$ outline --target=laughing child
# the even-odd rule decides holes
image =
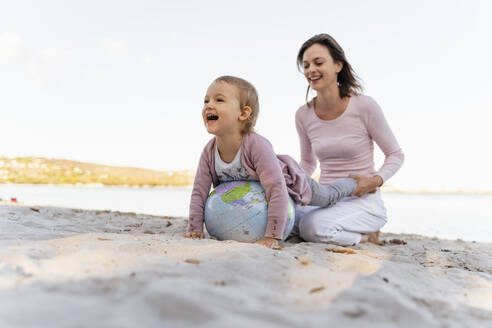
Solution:
[[[268,202],[268,221],[265,236],[256,243],[270,248],[277,246],[282,237],[287,220],[288,196],[292,198],[295,204],[321,206],[327,207],[332,205],[342,198],[351,194],[357,186],[356,180],[350,178],[340,179],[329,185],[321,185],[308,176],[292,158],[286,155],[276,155],[270,143],[267,139],[253,131],[259,112],[258,95],[253,85],[241,78],[230,76],[223,76],[216,79],[209,87],[205,96],[202,116],[207,132],[215,136],[206,145],[201,155],[193,186],[190,205],[188,231],[184,236],[190,238],[205,238],[203,231],[204,208],[211,186],[215,187],[223,182],[241,180],[255,180],[260,182],[264,188]]]

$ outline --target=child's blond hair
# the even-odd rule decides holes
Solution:
[[[254,131],[254,127],[256,123],[257,118],[259,114],[259,104],[258,95],[256,90],[254,86],[249,82],[241,78],[233,76],[221,76],[214,81],[214,83],[219,82],[224,82],[233,85],[238,88],[239,94],[239,101],[241,110],[246,106],[251,107],[251,113],[245,122],[241,132],[244,134]]]

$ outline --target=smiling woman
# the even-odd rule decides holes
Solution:
[[[299,235],[307,241],[333,243],[341,245],[353,245],[360,242],[363,234],[367,234],[367,241],[378,242],[377,238],[379,230],[387,221],[385,208],[378,188],[402,166],[404,156],[378,104],[371,98],[361,94],[362,88],[345,56],[343,49],[332,37],[326,34],[319,34],[306,41],[301,47],[297,56],[298,67],[302,69],[308,83],[308,92],[311,87],[318,95],[311,101],[300,107],[296,114],[296,125],[300,140],[301,152],[301,167],[309,174],[313,173],[319,160],[321,169],[320,184],[328,184],[337,179],[349,176],[357,180],[358,184],[351,197],[346,198],[329,208],[308,207],[297,210],[296,218]],[[374,141],[386,155],[385,163],[377,172],[374,168]]]
[[[351,66],[347,60],[344,51],[336,41],[330,36],[326,34],[321,34],[313,37],[304,43],[299,51],[297,58],[297,63],[300,70],[301,68],[309,82],[313,84],[318,84],[318,82],[323,82],[330,81],[331,85],[336,81],[341,98],[347,97],[352,93],[362,92],[363,89],[358,80]],[[310,90],[311,84],[307,87],[306,100]],[[315,66],[319,70],[314,70]]]

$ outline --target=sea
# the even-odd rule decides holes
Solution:
[[[417,234],[444,239],[459,239],[468,241],[487,242],[492,242],[492,195],[456,194],[431,194],[397,193],[383,193],[383,197],[388,213],[388,223],[383,227],[382,232]],[[140,213],[164,216],[174,216],[187,217],[188,209],[191,192],[191,188],[139,188],[117,187],[98,187],[15,185],[0,185],[0,199],[7,202],[14,198],[21,204],[87,209],[107,210]]]

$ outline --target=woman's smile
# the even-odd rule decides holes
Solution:
[[[318,82],[322,79],[323,76],[322,75],[318,75],[316,76],[312,76],[308,78],[309,82],[312,84],[314,84]]]

